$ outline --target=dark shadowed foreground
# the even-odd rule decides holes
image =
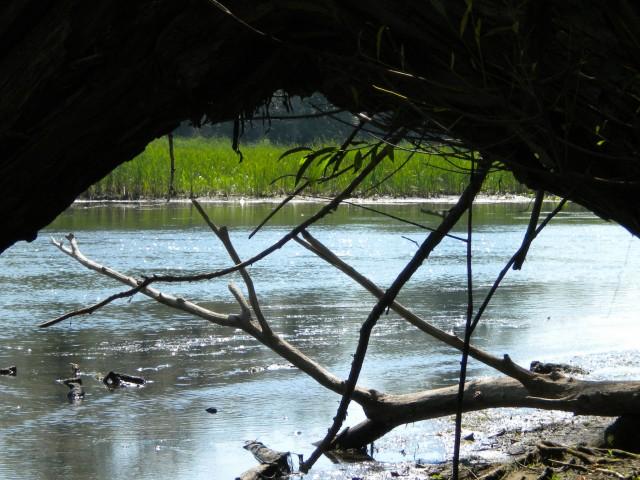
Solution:
[[[478,152],[488,163],[509,169],[532,189],[543,190],[577,201],[602,217],[612,219],[637,235],[640,230],[639,191],[640,185],[639,58],[640,5],[632,0],[610,2],[478,0],[471,2],[362,0],[274,1],[143,0],[134,2],[95,1],[88,5],[70,0],[8,0],[0,5],[0,69],[5,75],[0,89],[0,189],[2,193],[0,251],[20,240],[30,240],[85,189],[121,163],[135,157],[152,139],[171,132],[185,119],[196,123],[249,119],[279,91],[298,96],[321,91],[336,107],[362,114],[360,119],[382,131],[404,138],[418,148],[448,147]]]

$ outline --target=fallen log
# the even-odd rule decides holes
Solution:
[[[124,387],[132,385],[136,385],[138,386],[143,385],[147,382],[144,378],[116,372],[111,371],[101,380],[107,387],[112,388]]]
[[[15,376],[17,375],[17,370],[16,366],[8,366],[10,367],[0,369],[0,375]]]
[[[551,375],[539,375],[540,383],[526,386],[511,378],[486,378],[468,382],[464,391],[463,411],[468,412],[486,409],[508,407],[566,411],[577,415],[614,416],[633,415],[640,410],[640,381],[586,381],[564,376],[558,372]],[[363,406],[367,419],[356,425],[342,431],[333,442],[332,447],[342,449],[359,448],[376,440],[399,425],[455,414],[457,395],[457,386],[442,388],[401,395],[379,394],[376,404]]]

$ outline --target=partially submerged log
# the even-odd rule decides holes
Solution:
[[[572,412],[577,415],[611,416],[632,415],[640,410],[640,381],[591,381],[579,380],[556,373],[552,375],[539,375],[536,381],[527,386],[511,378],[488,378],[470,381],[466,384],[463,407],[464,412],[503,407],[532,408]],[[342,449],[359,448],[375,440],[400,425],[454,414],[457,406],[457,386],[400,395],[379,394],[376,405],[372,407],[363,406],[367,419],[355,426],[345,429],[336,437],[333,447]]]
[[[65,379],[61,382],[69,387],[69,391],[67,395],[69,402],[74,404],[80,402],[85,396],[85,392],[83,387],[81,378],[77,377],[75,378]]]
[[[269,478],[278,478],[287,477],[292,471],[291,460],[291,456],[290,452],[282,452],[273,450],[266,446],[262,442],[256,441],[250,441],[245,444],[243,448],[251,452],[261,464],[243,473],[238,479],[241,480],[255,480]]]
[[[70,369],[71,367],[72,377],[62,379],[58,379],[57,382],[65,385],[70,388],[67,397],[70,403],[74,404],[79,402],[85,397],[85,392],[82,384],[82,380],[80,376],[80,368],[78,364],[74,363],[69,363]]]
[[[101,380],[107,387],[112,388],[124,387],[133,385],[140,386],[145,384],[146,380],[142,377],[136,376],[111,371]]]
[[[15,376],[17,375],[17,367],[15,366],[8,366],[10,367],[0,369],[0,375]]]

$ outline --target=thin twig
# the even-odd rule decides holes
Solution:
[[[310,183],[309,179],[301,185],[291,194],[289,195],[276,206],[260,223],[249,235],[248,238],[251,239],[271,218],[282,208],[289,202],[301,193]]]
[[[302,233],[304,240],[296,237],[296,241],[301,245],[354,280],[378,299],[383,297],[384,291],[374,283],[334,254],[331,250],[305,230]],[[464,347],[463,340],[434,326],[423,319],[395,300],[389,307],[396,313],[423,332],[453,348],[462,351]],[[469,351],[470,356],[506,375],[519,380],[525,377],[535,377],[534,373],[521,367],[513,362],[508,357],[501,359],[490,354],[470,344]]]
[[[472,264],[472,241],[473,225],[472,204],[467,211],[467,236],[466,253],[467,287],[467,306],[464,342],[460,367],[457,406],[455,421],[454,446],[452,464],[452,480],[458,480],[459,474],[459,462],[462,427],[462,415],[467,366],[469,352],[471,333],[471,325],[473,313],[473,287]],[[476,163],[472,161],[471,168],[472,179]]]
[[[227,251],[232,261],[237,264],[241,263],[241,260],[231,241],[226,227],[218,227],[213,223],[200,204],[195,198],[191,198],[191,202],[202,217],[221,242]],[[245,268],[240,268],[239,272],[247,288],[249,296],[249,301],[251,306],[262,329],[262,333],[266,335],[271,335],[272,331],[267,321],[262,312],[252,279]]]
[[[419,247],[419,243],[416,241],[406,236],[402,235],[401,234],[401,238],[402,238],[416,245],[416,247]]]
[[[562,199],[553,211],[549,213],[532,235],[525,238],[519,250],[516,252],[502,269],[477,312],[473,321],[471,328],[472,333],[473,333],[485,310],[499,286],[501,282],[519,255],[519,252],[526,247],[528,249],[531,243],[557,213],[562,210],[567,200],[566,199]]]
[[[345,200],[342,203],[375,213],[379,215],[399,221],[399,222],[414,226],[432,232],[436,230],[436,229],[408,219],[404,218],[358,203]],[[464,242],[468,241],[465,238],[451,234],[447,234],[446,237]],[[315,195],[306,195],[305,198],[319,198],[326,199],[326,197]],[[437,215],[442,219],[444,215]]]
[[[363,168],[358,176],[339,194],[323,207],[319,211],[297,226],[279,240],[267,248],[245,261],[234,266],[212,272],[190,275],[156,275],[146,278],[143,283],[143,287],[155,282],[165,282],[169,283],[182,282],[189,282],[207,280],[224,276],[237,271],[242,268],[249,266],[261,260],[270,254],[279,249],[291,240],[303,230],[334,211],[342,201],[350,196],[353,192],[362,182],[379,164],[385,157],[384,152],[380,152],[378,155],[374,156],[368,164]],[[393,133],[392,138],[401,138],[403,131]]]
[[[513,267],[514,270],[520,270],[525,260],[531,240],[529,240],[535,232],[544,198],[544,191],[539,189],[536,194],[528,227],[520,249],[518,251],[517,255],[514,260]]]
[[[76,238],[72,233],[67,236],[71,247],[66,247],[63,243],[52,238],[52,243],[63,252],[75,259],[88,269],[95,271],[134,288],[112,295],[93,306],[73,311],[52,320],[39,324],[42,328],[54,325],[68,318],[92,313],[117,299],[129,297],[137,293],[141,293],[163,304],[177,308],[215,323],[226,326],[237,327],[236,316],[217,313],[203,308],[184,299],[163,293],[153,288],[144,285],[143,281],[126,275],[97,263],[83,255],[79,249]]]
[[[405,267],[382,297],[376,304],[361,327],[358,343],[343,395],[333,422],[324,438],[308,459],[301,467],[301,471],[306,473],[333,441],[344,422],[352,394],[360,374],[368,346],[369,339],[373,328],[382,314],[393,302],[401,289],[444,237],[446,233],[450,231],[465,211],[469,208],[480,189],[486,174],[487,168],[483,168],[474,177],[461,196],[458,202],[449,212],[436,231],[431,233],[423,243],[409,263]]]

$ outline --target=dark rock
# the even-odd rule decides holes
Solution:
[[[209,414],[214,414],[218,412],[218,410],[217,409],[213,407],[208,407],[210,408],[206,408],[206,412],[211,413]]]
[[[291,473],[291,467],[289,462],[290,458],[290,452],[282,452],[273,450],[267,447],[263,443],[256,441],[246,442],[243,448],[251,452],[258,461],[263,464],[275,465],[280,473]]]
[[[605,448],[613,448],[636,453],[640,453],[640,416],[636,415],[620,416],[615,422],[605,429],[604,436],[604,444]]]

